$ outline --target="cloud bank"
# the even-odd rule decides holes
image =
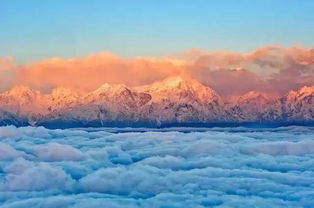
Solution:
[[[0,206],[13,208],[22,207],[89,207],[166,207],[239,207],[243,208],[250,207],[311,207],[313,202],[314,188],[314,129],[302,127],[285,127],[274,129],[218,128],[207,129],[203,132],[196,132],[192,129],[182,129],[185,133],[174,130],[162,132],[129,132],[116,129],[79,129],[51,130],[40,127],[25,127],[17,128],[12,126],[0,127]]]
[[[161,58],[140,57],[136,58],[122,58],[109,53],[101,53],[92,55],[78,59],[68,59],[54,58],[26,64],[21,66],[16,66],[11,58],[4,58],[0,59],[0,91],[17,84],[25,85],[46,92],[52,88],[61,86],[84,90],[91,90],[95,89],[105,82],[114,83],[121,83],[130,86],[135,86],[147,84],[171,76],[179,75],[192,77],[211,87],[220,94],[225,95],[238,95],[253,90],[283,94],[290,90],[294,90],[306,85],[314,85],[314,49],[307,49],[299,47],[286,48],[279,46],[265,46],[247,54],[224,51],[220,52],[211,52],[199,50],[194,50]]]

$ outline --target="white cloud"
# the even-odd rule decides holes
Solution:
[[[31,127],[16,128],[12,127],[0,127],[1,142],[0,147],[0,207],[86,207],[90,208],[102,206],[111,207],[201,207],[300,207],[311,207],[314,193],[314,129],[305,127],[288,127],[273,129],[220,128],[208,129],[204,132],[195,132],[191,129],[185,133],[176,131],[156,132],[111,133],[94,129],[81,129],[53,130]]]
[[[4,143],[0,143],[0,160],[11,160],[22,156],[23,154],[24,156],[23,152],[18,151],[13,148],[9,145]]]
[[[267,142],[254,144],[245,148],[243,152],[252,153],[261,153],[273,155],[297,155],[314,154],[314,141],[310,141],[292,142],[280,141],[278,142],[273,142],[269,143]]]
[[[45,145],[34,146],[34,154],[40,159],[46,161],[61,161],[65,160],[76,161],[80,161],[85,159],[86,158],[84,154],[79,150],[68,145],[64,145],[56,143],[49,143]]]
[[[21,169],[15,169],[18,167],[13,167],[17,164],[12,165],[6,169],[7,173],[5,176],[5,180],[0,188],[0,190],[5,191],[37,191],[58,190],[71,190],[74,183],[74,180],[68,175],[59,167],[55,167],[49,164],[40,162],[41,163],[29,163]],[[17,161],[18,165],[22,161]]]

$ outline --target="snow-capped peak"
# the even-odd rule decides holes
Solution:
[[[314,93],[314,86],[309,86],[311,87],[305,86],[298,91],[300,95],[301,95],[305,96],[310,95]]]
[[[305,97],[309,96],[313,96],[314,94],[314,86],[308,87],[309,86],[304,86],[304,87],[296,91],[290,91],[287,95],[287,100],[290,101],[297,99],[303,99]]]
[[[149,90],[152,91],[163,91],[173,89],[189,89],[197,87],[204,87],[202,84],[195,80],[190,78],[184,78],[180,76],[176,76],[174,77],[170,77],[160,81],[158,81],[149,86]]]
[[[35,90],[31,89],[28,87],[21,85],[17,85],[15,86],[5,93],[7,95],[15,98],[32,97],[40,94],[40,92]]]
[[[120,84],[115,84],[105,83],[102,85],[94,91],[91,93],[97,95],[101,95],[114,96],[114,95],[122,92],[129,89],[124,85]]]
[[[42,94],[38,91],[29,88],[24,86],[16,86],[4,93],[0,94],[0,110],[10,113],[23,121],[26,119],[31,124],[38,124],[48,122],[56,122],[59,120],[63,122],[100,122],[102,126],[107,122],[146,122],[158,124],[176,122],[263,122],[281,121],[285,122],[298,121],[314,121],[314,86],[310,87],[304,87],[297,91],[291,91],[285,96],[279,98],[273,95],[254,91],[249,92],[241,96],[236,96],[234,102],[224,104],[218,94],[210,88],[193,79],[178,76],[168,78],[149,85],[133,88],[129,88],[124,85],[118,84],[104,84],[94,91],[79,96],[70,89],[59,87],[55,89],[49,94]]]
[[[145,92],[152,94],[153,100],[156,101],[167,98],[168,99],[178,100],[182,99],[186,99],[190,98],[202,102],[210,102],[214,100],[220,100],[219,96],[215,92],[215,91],[210,88],[191,78],[184,78],[180,76],[170,77],[165,79],[161,81],[156,82],[150,85],[144,86],[138,89]]]
[[[58,88],[54,88],[51,93],[52,98],[57,99],[63,99],[69,97],[76,97],[77,95],[77,93],[72,90],[68,88],[62,87],[56,87]]]
[[[43,96],[42,95],[39,91],[31,89],[28,87],[21,85],[16,85],[8,91],[1,94],[0,95],[1,105],[1,103],[5,103],[7,105],[14,105],[19,104],[17,105],[33,104],[37,104],[39,99]]]

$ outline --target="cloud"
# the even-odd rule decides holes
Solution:
[[[212,87],[220,93],[224,95],[233,95],[242,94],[252,90],[267,92],[278,93],[282,94],[299,88],[305,85],[314,85],[314,49],[306,49],[298,47],[284,48],[280,46],[267,46],[265,47],[259,48],[252,52],[247,54],[243,54],[226,52],[204,54],[196,61],[192,67],[192,76],[198,79],[202,82]]]
[[[140,58],[126,59],[118,57],[109,53],[101,53],[99,54],[92,55],[79,59],[71,59],[67,60],[56,58],[28,64],[19,68],[16,72],[15,77],[15,82],[19,84],[23,84],[44,90],[46,90],[52,87],[63,86],[77,89],[88,90],[92,90],[97,88],[105,82],[114,83],[122,83],[130,86],[139,85],[150,83],[156,80],[162,79],[168,76],[177,74],[185,68],[185,67],[169,59]]]
[[[71,177],[64,172],[61,168],[52,166],[50,164],[39,162],[41,163],[27,162],[20,159],[13,162],[15,163],[9,165],[5,170],[6,171],[5,180],[0,186],[0,190],[5,191],[29,191],[54,190],[58,189],[63,190],[70,190],[74,182]],[[22,163],[22,167],[20,166]]]
[[[120,83],[130,86],[135,86],[147,84],[173,75],[190,76],[213,88],[223,95],[236,95],[245,93],[252,90],[282,94],[301,87],[305,85],[314,85],[314,49],[309,49],[298,47],[285,48],[280,46],[273,45],[259,48],[249,53],[241,53],[226,51],[208,51],[195,49],[181,53],[160,58],[145,57],[129,58],[122,58],[107,52],[90,55],[82,58],[70,59],[54,58],[26,64],[17,67],[12,58],[4,58],[0,59],[0,84],[1,82],[0,90],[4,90],[11,86],[18,84],[26,85],[40,90],[44,92],[49,92],[52,88],[62,86],[84,91],[89,91],[97,88],[102,84],[106,82],[113,83]]]
[[[5,137],[1,138],[0,153],[5,152],[5,157],[0,163],[0,207],[97,207],[101,206],[114,207],[183,207],[250,207],[254,206],[263,207],[311,207],[314,193],[314,153],[313,148],[314,129],[310,127],[287,127],[272,129],[218,128],[211,128],[198,132],[194,129],[183,129],[181,133],[175,129],[164,129],[164,132],[149,132],[142,129],[138,132],[129,132],[125,129],[106,129],[116,133],[111,133],[105,129],[79,129],[51,130],[40,127],[0,127],[0,135],[4,132]]]
[[[22,156],[23,154],[23,152],[18,151],[13,148],[9,145],[4,143],[0,143],[0,160],[11,160]]]
[[[34,166],[33,162],[23,159],[25,158],[19,157],[11,163],[7,165],[4,169],[5,174],[6,173],[13,174],[21,174],[27,169],[32,166]]]
[[[71,188],[72,182],[71,178],[67,175],[59,168],[53,167],[47,164],[38,164],[37,166],[28,169],[20,175],[7,175],[9,190],[24,190],[35,191],[42,190],[57,189],[66,190]]]
[[[165,155],[167,156],[155,156],[147,158],[139,162],[139,164],[148,165],[156,167],[162,169],[172,169],[174,170],[182,168],[185,164],[184,162],[185,162],[183,158],[180,158],[169,155]]]
[[[79,150],[68,145],[64,145],[56,143],[49,143],[45,145],[34,146],[34,154],[39,158],[42,160],[47,161],[62,161],[66,160],[75,161],[80,161],[85,159],[85,155]]]
[[[15,137],[22,136],[22,134],[20,134],[20,133],[17,129],[16,127],[12,126],[5,126],[1,128],[0,129],[0,139],[14,138]]]
[[[304,141],[300,142],[279,142],[265,143],[255,144],[252,146],[248,147],[243,151],[250,154],[255,153],[261,153],[273,155],[297,155],[314,154],[314,145],[313,141]]]
[[[47,131],[45,128],[41,127],[30,128],[26,127],[17,128],[17,127],[10,125],[12,126],[2,126],[0,129],[0,141],[1,139],[3,140],[8,139],[17,140],[22,137],[28,136],[29,137],[35,138],[46,137],[48,138],[52,136]]]

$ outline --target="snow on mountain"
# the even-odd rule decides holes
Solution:
[[[231,121],[240,122],[249,122],[260,121],[261,119],[261,115],[270,104],[271,106],[275,98],[273,95],[268,94],[254,91],[251,91],[241,96],[239,96],[233,97],[229,99],[225,106],[225,108],[229,114],[229,118]]]
[[[0,95],[1,103],[3,105],[11,106],[12,105],[18,105],[22,106],[26,105],[35,104],[36,98],[37,100],[40,96],[40,92],[38,91],[36,91],[24,86],[18,85],[19,86],[14,86],[13,88],[6,92]]]
[[[302,121],[303,120],[307,121],[309,120],[313,120],[314,116],[314,86],[310,87],[304,86],[306,87],[304,87],[297,91],[290,91],[284,99],[284,106],[286,115],[288,120],[298,120]]]
[[[40,113],[44,111],[44,109],[42,103],[43,103],[45,99],[44,98],[39,91],[33,90],[27,87],[23,86],[16,86],[14,87],[8,91],[1,94],[0,95],[0,108],[9,112],[13,113],[17,115],[21,115],[25,116],[26,115]]]
[[[164,99],[168,99],[178,103],[183,102],[190,102],[190,101],[202,103],[206,103],[214,101],[221,102],[220,97],[210,88],[203,85],[197,81],[192,79],[185,79],[179,76],[175,77],[171,77],[161,81],[154,83],[150,85],[137,88],[140,90],[150,93],[153,97],[153,102],[157,102]]]
[[[184,122],[196,122],[217,121],[221,119],[223,114],[223,103],[221,98],[211,89],[192,79],[185,79],[181,77],[171,77],[159,82],[156,82],[150,85],[137,88],[139,90],[151,94],[152,97],[151,104],[144,109],[146,110],[142,112],[142,116],[149,118],[150,121],[159,123]]]
[[[25,120],[31,125],[35,125],[40,118],[47,112],[47,107],[46,109],[45,103],[47,103],[47,97],[42,95],[39,91],[35,90],[29,88],[24,86],[19,85],[14,87],[8,91],[0,94],[0,110],[1,110],[16,116],[21,120]]]
[[[192,79],[187,79],[180,77],[171,77],[164,80],[149,85],[131,88],[124,85],[106,83],[90,93],[79,94],[70,89],[60,87],[53,89],[50,94],[43,94],[38,91],[22,86],[16,86],[4,93],[0,94],[0,125],[10,124],[10,123],[18,125],[25,122],[32,125],[39,125],[54,122],[73,123],[88,126],[93,123],[97,126],[110,124],[121,123],[131,124],[138,123],[148,123],[156,125],[160,125],[170,123],[225,123],[260,122],[264,123],[273,122],[290,122],[299,121],[314,122],[314,87],[304,87],[297,91],[292,91],[280,98],[268,94],[252,91],[241,96],[234,97],[231,99],[222,98],[212,89]]]
[[[50,119],[57,121],[60,120],[65,121],[69,120],[73,121],[77,121],[85,123],[92,122],[101,123],[117,121],[121,122],[124,121],[136,121],[138,113],[142,106],[146,104],[151,98],[150,94],[141,93],[134,91],[123,85],[117,84],[112,84],[106,83],[101,86],[95,90],[84,95],[81,95],[79,99],[75,98],[75,102],[67,107],[62,109],[58,112],[49,115]]]
[[[72,90],[68,88],[60,87],[56,88],[54,88],[51,93],[51,98],[54,100],[65,100],[70,102],[76,100],[78,98],[78,94]]]
[[[79,94],[68,88],[60,87],[56,88],[54,88],[51,93],[51,94],[48,95],[48,100],[49,100],[47,104],[50,111],[56,109],[64,108],[68,108],[70,106],[75,105],[79,98]]]
[[[286,122],[290,123],[297,122],[314,122],[314,86],[310,87],[304,87],[295,91],[291,91],[284,96],[275,100],[268,105],[266,105],[264,110],[261,115],[263,121],[282,122]]]
[[[118,109],[122,107],[127,108],[133,108],[140,107],[148,102],[151,98],[150,94],[135,91],[123,85],[119,84],[111,84],[105,83],[107,84],[104,84],[93,92],[87,94],[84,99],[86,103],[102,104],[111,105],[113,106],[107,106],[113,108],[118,108]]]

